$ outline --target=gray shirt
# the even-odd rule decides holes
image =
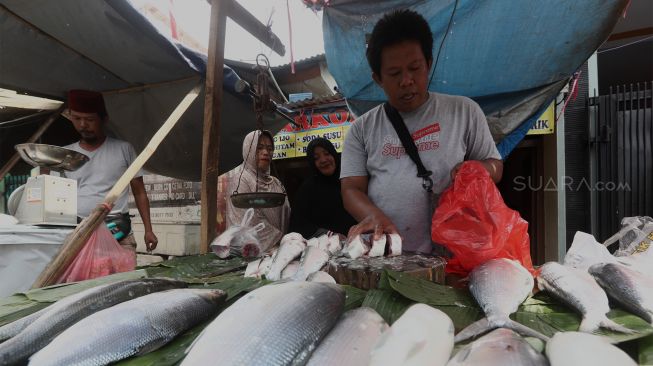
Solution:
[[[404,250],[430,253],[432,249],[430,232],[432,216],[426,191],[422,187],[422,179],[417,177],[417,166],[407,155],[391,123],[387,118],[381,104],[355,120],[346,136],[342,155],[341,178],[357,176],[369,176],[368,195],[371,201],[385,213],[397,227],[403,239]],[[427,101],[416,110],[401,115],[418,148],[420,157],[427,170],[433,171],[434,192],[438,196],[450,183],[450,172],[459,163],[466,160],[502,159],[490,134],[485,116],[478,104],[466,97],[446,95],[431,92]]]
[[[78,186],[77,202],[78,210],[77,216],[87,217],[98,204],[102,203],[106,195],[135,159],[137,155],[133,147],[127,142],[107,137],[103,144],[97,149],[93,151],[88,151],[82,148],[78,142],[64,147],[83,153],[91,159],[78,170],[71,172],[66,172],[66,177],[77,180]],[[112,212],[128,213],[128,188],[124,190],[116,201]],[[139,177],[144,174],[140,170],[135,177]]]

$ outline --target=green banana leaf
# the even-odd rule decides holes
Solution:
[[[346,295],[345,308],[344,310],[346,311],[357,308],[361,306],[367,294],[367,291],[359,289],[355,287],[346,285],[340,285],[345,291]]]
[[[639,339],[638,342],[639,355],[638,359],[640,365],[653,365],[653,335],[649,335],[649,336]]]
[[[382,316],[387,323],[391,325],[402,315],[409,306],[416,302],[410,300],[395,292],[390,290],[381,290],[373,289],[368,291],[366,296],[361,306],[369,307],[373,309]]]

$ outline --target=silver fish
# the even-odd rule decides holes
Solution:
[[[21,332],[21,331],[36,320],[47,311],[50,307],[47,307],[36,312],[0,327],[0,342],[1,342],[14,336]]]
[[[388,327],[388,325],[382,317],[373,309],[366,307],[361,307],[347,312],[343,315],[336,325],[321,343],[313,353],[307,364],[309,366],[328,366],[332,365],[345,366],[349,366],[368,365],[370,358],[370,353],[377,340]]]
[[[67,329],[46,346],[30,358],[30,366],[79,365],[93,366],[106,365],[134,355],[141,355],[155,350],[166,344],[181,333],[215,316],[226,298],[226,292],[219,290],[195,289],[175,289],[147,295],[136,299],[124,302],[86,317]]]
[[[188,366],[218,364],[222,366],[237,365],[300,365],[305,363],[317,345],[336,323],[344,308],[345,293],[339,286],[324,283],[293,281],[268,285],[257,289],[244,296],[221,313],[203,332],[195,341],[181,365]]]
[[[597,264],[590,267],[589,272],[597,281],[610,297],[634,314],[639,316],[653,325],[653,279],[641,273],[620,264],[608,263],[606,264]]]
[[[387,234],[388,257],[393,256],[398,256],[402,254],[402,240],[399,234]]]
[[[360,257],[368,253],[370,249],[369,240],[369,235],[358,235],[349,240],[344,250],[345,255],[351,259],[355,259]]]
[[[549,360],[551,366],[635,366],[636,364],[625,352],[610,343],[606,338],[591,334],[580,332],[558,332],[547,342],[545,353]]]
[[[499,328],[483,336],[471,343],[465,346],[447,363],[447,366],[469,366],[474,365],[497,366],[548,366],[549,364],[546,358],[542,354],[538,352],[524,339],[516,333],[509,329]]]
[[[515,312],[520,304],[529,296],[534,285],[534,280],[531,274],[517,261],[501,258],[488,261],[474,268],[470,274],[470,282],[469,289],[472,294],[485,313],[486,317],[470,325],[455,336],[455,341],[459,342],[496,328],[507,328],[512,329],[524,335],[539,338],[545,341],[549,339],[540,333],[510,319],[509,315]]]
[[[418,303],[408,308],[392,325],[388,330],[383,333],[370,353],[370,366],[414,366],[431,365],[436,366],[445,365],[449,359],[454,343],[454,325],[448,315],[441,311],[427,305]]]
[[[602,327],[625,333],[632,333],[632,331],[618,324],[607,318],[606,314],[610,309],[607,295],[590,274],[585,271],[565,266],[555,262],[548,262],[541,267],[541,271],[537,279],[538,286],[541,290],[545,290],[561,301],[579,312],[583,318],[580,325],[579,331],[591,333]]]
[[[374,240],[372,242],[372,246],[368,253],[369,258],[370,257],[382,257],[384,254],[386,250],[386,235],[381,235],[380,239]]]
[[[318,271],[309,275],[306,280],[310,282],[316,282],[329,283],[336,284],[336,280],[330,275],[326,272],[322,271]]]
[[[281,273],[281,279],[288,279],[292,278],[296,274],[300,267],[300,262],[298,261],[293,261],[286,266]]]
[[[335,255],[341,251],[342,249],[342,245],[339,234],[332,234],[329,238],[329,240],[328,251],[330,255]]]
[[[274,256],[269,270],[266,275],[266,278],[273,281],[276,281],[280,279],[282,270],[292,261],[299,256],[306,247],[306,246],[303,242],[295,240],[289,240],[282,244]]]
[[[131,299],[151,293],[176,288],[187,287],[184,282],[169,279],[157,278],[140,279],[123,281],[95,287],[63,299],[48,307],[46,312],[15,336],[0,345],[0,365],[8,365],[20,363],[45,346],[55,337],[69,327],[87,316],[101,310]]]
[[[294,280],[299,281],[303,281],[312,273],[319,271],[326,264],[329,259],[329,255],[327,251],[325,251],[318,247],[307,247],[304,251],[300,260],[299,268],[293,277]]]

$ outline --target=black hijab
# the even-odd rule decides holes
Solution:
[[[347,213],[343,206],[340,188],[340,159],[333,144],[329,140],[322,138],[316,138],[309,143],[306,156],[307,162],[314,174],[306,179],[296,195],[291,212],[290,231],[298,232],[307,238],[320,235],[327,231],[331,231],[346,235],[352,225],[356,224],[355,220]],[[332,176],[324,176],[317,168],[315,162],[315,151],[316,147],[322,147],[335,158],[336,170]]]

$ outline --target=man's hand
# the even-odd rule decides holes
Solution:
[[[368,216],[356,225],[352,226],[349,231],[348,238],[349,239],[361,234],[373,232],[373,240],[379,240],[384,233],[390,234],[399,232],[393,222],[388,217],[381,213],[367,215]]]
[[[150,252],[156,249],[158,243],[158,239],[155,234],[151,231],[147,231],[149,232],[145,232],[144,239],[147,251]]]

